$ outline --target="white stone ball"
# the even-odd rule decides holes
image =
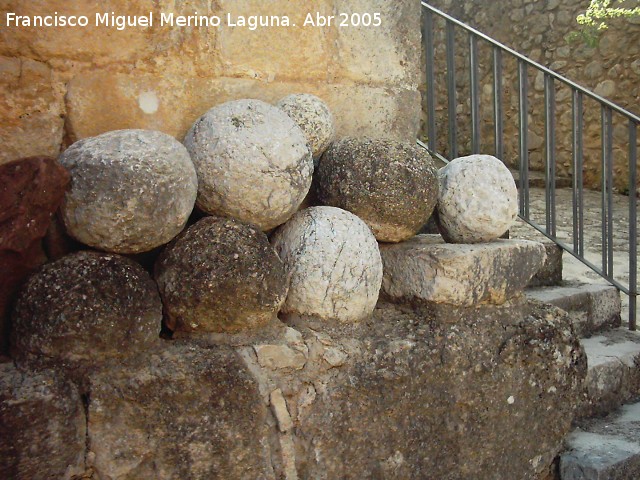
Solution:
[[[59,158],[60,163],[69,170],[72,179],[71,188],[66,194],[61,211],[61,216],[68,233],[82,243],[106,251],[125,254],[145,252],[168,242],[182,231],[193,209],[197,191],[197,180],[195,168],[185,147],[173,137],[158,131],[132,129],[114,131],[78,141],[69,147]]]
[[[287,267],[291,277],[289,292],[281,313],[303,317],[314,317],[346,323],[357,322],[371,314],[377,302],[382,280],[382,262],[377,241],[368,226],[358,217],[340,208],[321,206],[300,211],[273,235],[272,243]]]
[[[299,126],[304,133],[312,152],[312,156],[316,162],[332,142],[335,135],[335,127],[334,118],[329,108],[319,97],[309,94],[291,94],[278,101],[277,106],[287,113]]]
[[[438,174],[440,185],[438,203],[439,228],[443,237],[448,243],[477,243],[495,240],[505,233],[515,222],[518,211],[517,189],[514,179],[507,167],[498,159],[492,156],[476,154],[455,159],[440,170]]]
[[[280,109],[259,100],[238,100],[222,104],[211,109],[195,122],[187,134],[184,142],[196,168],[199,186],[196,204],[206,213],[235,218],[244,222],[257,224],[265,232],[285,222],[295,213],[307,194],[311,185],[313,170],[312,156],[303,132],[293,120]]]

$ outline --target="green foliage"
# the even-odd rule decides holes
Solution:
[[[640,6],[631,7],[623,6],[627,0],[618,0],[616,6],[612,6],[612,0],[591,0],[589,6],[585,12],[577,16],[576,21],[580,25],[579,30],[571,32],[565,37],[568,42],[583,41],[587,46],[592,47],[597,46],[600,33],[608,28],[607,20],[618,18],[627,18],[640,16]]]

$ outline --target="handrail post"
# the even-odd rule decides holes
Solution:
[[[480,153],[480,101],[479,80],[477,39],[475,35],[471,33],[469,35],[469,60],[470,82],[470,95],[471,117],[471,153],[476,154]]]
[[[423,42],[425,51],[426,69],[426,81],[427,129],[428,142],[429,148],[435,151],[437,149],[436,140],[436,115],[435,92],[435,76],[434,72],[435,64],[434,53],[435,47],[433,39],[433,15],[431,11],[427,9],[423,11]]]
[[[525,219],[529,219],[529,185],[528,172],[529,168],[528,149],[528,88],[527,65],[523,60],[518,60],[518,67],[519,103],[519,146],[520,186],[520,193],[519,197],[520,203],[520,213]]]
[[[457,144],[457,105],[456,84],[455,61],[455,37],[454,22],[446,21],[446,49],[447,77],[448,103],[449,151],[449,158],[454,159],[458,157]]]

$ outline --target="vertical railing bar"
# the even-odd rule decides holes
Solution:
[[[578,122],[577,115],[577,92],[573,87],[571,91],[572,95],[571,111],[572,119],[572,227],[573,249],[575,253],[579,254],[579,237],[582,233],[578,227],[578,185],[577,180],[578,158],[578,149],[577,126]]]
[[[614,255],[613,230],[613,128],[612,111],[608,106],[605,109],[606,114],[607,126],[606,151],[607,183],[607,252],[608,256],[607,263],[608,268],[607,273],[609,278],[613,278],[614,263],[613,259]]]
[[[629,329],[635,331],[637,327],[636,323],[637,279],[637,199],[636,195],[637,183],[637,126],[631,119],[629,122],[629,230],[629,288],[630,292],[629,299]]]
[[[456,122],[457,114],[456,84],[455,63],[455,37],[454,22],[446,21],[446,46],[447,52],[446,56],[447,72],[448,108],[449,152],[449,158],[453,159],[457,158],[457,126]]]
[[[556,164],[555,149],[555,90],[553,78],[548,75],[544,75],[544,97],[545,105],[544,109],[545,133],[545,183],[546,205],[546,225],[547,231],[554,239],[556,235],[555,175]]]
[[[525,219],[529,219],[529,190],[528,167],[528,90],[527,64],[519,58],[518,63],[519,109],[519,154],[520,176],[520,213]]]
[[[578,203],[578,219],[579,237],[578,252],[580,256],[584,256],[584,196],[583,173],[584,152],[583,133],[584,126],[583,107],[583,95],[581,91],[576,91],[576,104],[577,128],[576,132],[577,146],[577,161],[576,180],[578,187],[579,200]]]
[[[469,33],[469,60],[470,82],[470,95],[471,117],[471,151],[474,155],[480,153],[480,99],[479,82],[478,55],[477,38],[473,33]]]
[[[606,209],[607,205],[606,200],[606,195],[607,181],[606,176],[607,172],[606,165],[606,142],[607,132],[605,106],[601,104],[601,248],[601,262],[602,272],[607,273],[607,262],[608,258],[607,245],[607,214]]]
[[[503,125],[502,84],[502,51],[497,47],[493,47],[493,92],[494,114],[494,138],[495,154],[497,158],[504,160]]]
[[[425,9],[423,12],[423,37],[426,59],[426,80],[427,124],[428,145],[431,150],[436,151],[437,149],[436,140],[437,136],[436,129],[436,114],[435,91],[435,48],[433,32],[433,15],[431,10]]]

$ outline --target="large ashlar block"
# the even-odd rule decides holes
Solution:
[[[419,301],[460,306],[471,306],[479,304],[502,304],[523,290],[533,275],[541,268],[546,255],[544,247],[541,243],[521,240],[499,240],[490,243],[470,244],[447,244],[437,235],[419,235],[408,241],[394,245],[381,245],[381,253],[384,265],[383,292],[387,297],[398,300]]]
[[[63,136],[64,120],[62,116],[64,106],[63,93],[57,91],[52,82],[51,68],[44,63],[27,59],[0,57],[0,90],[2,94],[0,101],[0,142],[3,147],[0,151],[0,163],[4,163],[24,157],[41,155],[54,157],[58,155]]]
[[[420,110],[420,93],[412,89],[373,87],[348,83],[323,84],[319,83],[272,82],[232,78],[196,78],[184,79],[183,75],[119,74],[101,71],[79,74],[70,82],[66,98],[68,114],[68,134],[73,141],[118,129],[142,128],[163,131],[181,140],[196,119],[213,107],[228,101],[248,98],[261,100],[274,104],[283,97],[292,93],[308,93],[316,95],[327,104],[335,119],[337,137],[350,136],[366,136],[414,142],[419,128]]]

